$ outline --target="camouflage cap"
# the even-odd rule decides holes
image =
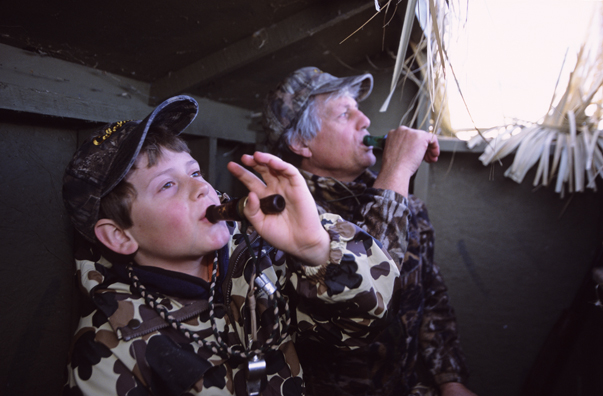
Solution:
[[[277,88],[268,94],[263,114],[263,122],[268,134],[268,142],[273,145],[279,140],[283,132],[297,123],[298,119],[305,109],[309,98],[314,95],[333,92],[347,86],[360,84],[360,89],[356,100],[361,101],[370,95],[373,87],[373,78],[371,74],[367,74],[338,78],[315,67],[304,67],[295,71],[279,84]]]
[[[100,202],[127,174],[133,165],[151,126],[160,125],[178,135],[195,119],[198,111],[198,104],[193,98],[186,96],[176,96],[165,101],[158,106],[142,121],[122,121],[110,124],[88,139],[78,148],[65,171],[63,181],[63,200],[68,213],[76,229],[90,241],[95,242],[94,228],[99,216]]]

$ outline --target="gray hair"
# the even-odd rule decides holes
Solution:
[[[278,147],[279,155],[289,157],[294,154],[290,151],[289,147],[295,143],[306,143],[314,139],[321,128],[321,120],[317,102],[317,95],[309,97],[306,107],[300,115],[296,123],[291,127],[286,129],[281,136],[281,141]],[[348,85],[336,91],[328,93],[323,103],[325,104],[332,100],[347,96],[351,97],[356,100],[360,92],[360,83],[353,85]]]

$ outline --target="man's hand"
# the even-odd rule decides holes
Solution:
[[[311,265],[322,265],[327,263],[330,247],[330,239],[327,232],[321,225],[314,200],[307,187],[306,182],[295,167],[279,158],[267,153],[256,152],[253,156],[244,154],[241,160],[244,165],[251,167],[260,174],[264,181],[261,180],[251,172],[234,162],[228,164],[229,171],[242,182],[246,185],[250,192],[244,211],[245,216],[262,237],[275,247],[293,255]],[[265,215],[259,208],[259,199],[272,194],[279,194],[284,197],[286,204],[284,211],[278,214]]]
[[[440,152],[439,144],[436,136],[431,133],[402,126],[388,133],[384,150],[381,168],[374,187],[388,189],[395,191],[407,197],[410,180],[413,174],[417,171],[423,160],[429,163],[437,162]]]
[[[463,384],[456,382],[449,382],[441,385],[440,386],[441,395],[444,396],[478,396],[466,388]]]

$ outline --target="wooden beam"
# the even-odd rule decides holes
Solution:
[[[212,186],[216,187],[218,170],[217,167],[217,163],[216,159],[218,155],[218,139],[211,137],[207,138],[203,137],[202,138],[188,139],[188,145],[191,151],[191,155],[198,160],[201,168],[204,173],[204,177]]]
[[[224,139],[238,142],[255,144],[261,140],[257,131],[253,131],[249,127],[252,121],[251,116],[252,112],[241,108],[212,101],[208,99],[190,95],[196,99],[199,104],[199,113],[193,123],[187,128],[186,132],[193,135]]]
[[[97,122],[106,122],[123,119],[142,118],[151,111],[147,101],[149,89],[148,84],[120,76],[116,76],[99,70],[37,54],[6,45],[0,44],[0,108],[46,115],[79,119]]]
[[[465,153],[469,152],[474,153],[483,153],[486,147],[487,146],[485,142],[480,142],[479,144],[472,148],[467,147],[467,142],[458,139],[453,137],[445,137],[439,136],[438,139],[440,147],[441,152],[456,152]]]
[[[217,139],[215,138],[209,138],[208,152],[207,154],[209,159],[208,164],[207,170],[208,176],[208,182],[213,186],[215,186],[217,182],[217,174],[216,163],[213,159],[217,157],[218,150]]]
[[[256,60],[337,24],[374,6],[373,2],[365,0],[351,0],[342,4],[332,4],[332,2],[322,2],[280,22],[257,31],[252,35],[233,44],[200,60],[151,83],[150,95],[152,103],[158,103],[167,98],[195,87],[210,80],[242,67]]]
[[[149,84],[88,67],[52,58],[6,45],[0,44],[0,108],[9,110],[76,119],[94,122],[110,122],[127,119],[143,119],[154,109],[148,103]],[[185,132],[189,134],[255,144],[258,140],[257,132],[249,129],[251,111],[193,96],[200,104],[199,114],[193,124]]]
[[[420,166],[415,175],[413,186],[413,195],[417,196],[427,204],[428,202],[429,171],[430,163],[422,162]]]

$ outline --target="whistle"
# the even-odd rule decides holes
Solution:
[[[363,139],[363,144],[367,146],[371,146],[374,148],[383,150],[384,149],[385,141],[387,137],[387,135],[383,136],[379,136],[366,135]]]
[[[206,217],[210,222],[215,224],[219,221],[241,221],[245,219],[243,211],[247,201],[247,197],[234,199],[221,205],[212,205],[207,208],[206,213]],[[285,199],[279,194],[274,194],[260,199],[260,210],[265,214],[276,214],[282,212],[285,207]]]

